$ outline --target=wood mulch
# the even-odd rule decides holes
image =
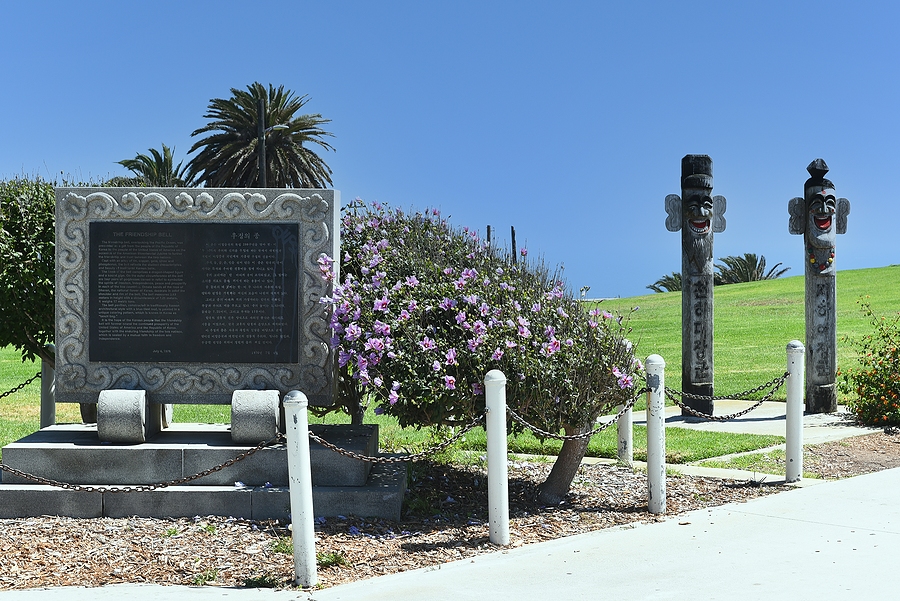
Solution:
[[[84,519],[42,517],[0,520],[0,590],[73,585],[92,586],[119,583],[228,586],[290,586],[293,578],[293,558],[289,548],[290,534],[285,524],[213,517],[186,519]],[[500,549],[488,541],[486,476],[482,468],[425,463],[411,465],[411,484],[402,521],[365,520],[350,516],[317,520],[316,548],[320,563],[318,575],[321,586],[327,587],[355,580],[431,566]],[[611,465],[583,465],[565,502],[548,508],[535,503],[537,486],[551,469],[549,463],[513,462],[509,467],[512,546],[519,546],[609,527],[664,520],[647,512],[646,474]],[[900,466],[900,435],[876,433],[805,448],[805,471],[826,478],[841,478]],[[667,477],[667,516],[781,492],[789,487],[688,476]]]

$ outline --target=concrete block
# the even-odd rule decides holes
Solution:
[[[182,449],[145,443],[141,445],[102,443],[98,440],[96,430],[90,426],[72,426],[51,426],[8,445],[3,450],[3,461],[9,466],[34,475],[71,484],[151,484],[180,478],[182,473]],[[4,483],[28,483],[31,481],[5,473]]]
[[[314,486],[364,486],[372,467],[372,463],[344,456],[311,440],[310,445],[311,467]],[[360,426],[340,425],[310,425],[310,431],[330,443],[360,455],[375,456],[378,452],[378,427],[375,423]]]
[[[251,490],[245,488],[205,486],[205,487],[180,486],[161,489],[155,491],[135,493],[103,493],[104,516],[113,518],[134,516],[145,517],[186,517],[216,515],[250,519],[252,515],[251,506]]]
[[[4,472],[3,484],[0,484],[0,519],[10,519],[48,515],[82,518],[97,518],[103,516],[103,500],[101,492],[80,492],[43,485],[19,485],[6,483],[8,474]]]
[[[231,430],[232,440],[238,444],[248,444],[255,445],[274,438],[280,430],[280,393],[276,390],[239,390],[233,392],[231,406]]]
[[[147,437],[147,421],[149,416],[146,393],[144,390],[104,390],[99,393],[97,412],[97,421],[98,435],[101,441],[124,443],[144,443]]]
[[[365,487],[313,487],[313,503],[315,516],[331,517],[339,515],[353,515],[361,517],[378,518],[399,521],[407,483],[407,473],[405,464],[374,464]]]
[[[275,486],[287,486],[289,481],[287,467],[286,450],[283,444],[262,449],[242,461],[189,483],[204,486],[232,486],[239,481],[248,486],[264,486],[267,482]],[[189,476],[221,464],[236,457],[248,449],[236,446],[205,448],[191,446],[183,449],[183,476]]]
[[[259,520],[269,520],[273,519],[284,520],[289,520],[291,515],[290,496],[289,487],[274,487],[268,488],[260,487],[252,489],[251,496],[252,519]]]

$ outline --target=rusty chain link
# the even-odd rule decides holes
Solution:
[[[777,377],[762,385],[736,395],[715,397],[705,396],[674,390],[666,387],[665,391],[666,397],[683,410],[693,416],[704,419],[723,422],[740,417],[756,409],[764,402],[769,400],[781,387],[789,376],[789,372],[785,372],[782,376]],[[771,386],[772,390],[748,408],[732,414],[720,416],[709,415],[696,410],[677,399],[676,395],[681,394],[683,397],[700,400],[742,400],[749,401],[753,399],[738,398],[734,397],[743,397],[760,392]]]
[[[243,453],[218,465],[193,475],[170,481],[154,484],[126,486],[91,485],[81,485],[66,483],[33,475],[0,463],[0,470],[4,471],[36,483],[79,492],[127,493],[136,492],[147,492],[178,485],[184,484],[222,470],[235,464],[251,456],[260,450],[285,439],[280,433],[268,441],[265,441]]]
[[[310,431],[309,438],[327,448],[347,458],[373,463],[382,464],[390,464],[401,463],[419,460],[444,450],[459,440],[469,431],[484,421],[485,417],[483,414],[474,419],[459,432],[447,440],[419,453],[388,457],[374,457],[360,454],[340,447],[323,439]]]
[[[13,394],[21,390],[42,376],[40,370],[36,375],[30,378],[21,384],[11,390],[0,394],[0,399]]]
[[[585,433],[573,435],[562,435],[543,430],[529,423],[507,406],[507,411],[513,419],[521,425],[535,433],[547,438],[559,440],[574,440],[588,438],[608,428],[630,409],[632,409],[638,398],[643,394],[650,391],[649,387],[636,392],[636,395],[626,403],[613,419]]]

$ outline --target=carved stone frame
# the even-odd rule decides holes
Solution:
[[[312,405],[333,404],[335,384],[329,310],[319,300],[331,294],[331,284],[322,278],[318,260],[322,254],[338,258],[340,195],[336,190],[279,189],[89,188],[57,188],[56,193],[56,401],[61,402],[96,403],[102,390],[117,389],[146,390],[149,402],[162,403],[229,404],[235,390],[278,390],[282,395],[291,390],[304,391]],[[103,220],[144,222],[249,223],[299,223],[299,363],[118,363],[89,361],[89,317],[88,302],[90,222]]]

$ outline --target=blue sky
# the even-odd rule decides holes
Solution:
[[[802,194],[808,163],[824,157],[838,194],[851,201],[847,233],[837,239],[837,265],[842,270],[899,263],[890,201],[897,186],[900,98],[900,4],[868,1],[647,2],[363,1],[73,2],[0,0],[4,32],[0,39],[0,177],[33,176],[98,180],[128,173],[115,162],[167,143],[184,162],[210,101],[257,81],[282,85],[310,98],[305,110],[328,117],[336,151],[323,154],[343,199],[379,200],[404,209],[440,208],[455,224],[484,230],[489,223],[504,240],[514,225],[519,244],[552,265],[563,264],[571,288],[590,286],[589,297],[641,295],[661,276],[681,268],[680,234],[665,230],[664,196],[680,192],[680,161],[685,154],[709,154],[714,162],[715,194],[727,197],[726,230],[715,236],[715,257],[753,252],[792,268],[787,275],[803,275],[803,238],[788,234],[787,201]]]

